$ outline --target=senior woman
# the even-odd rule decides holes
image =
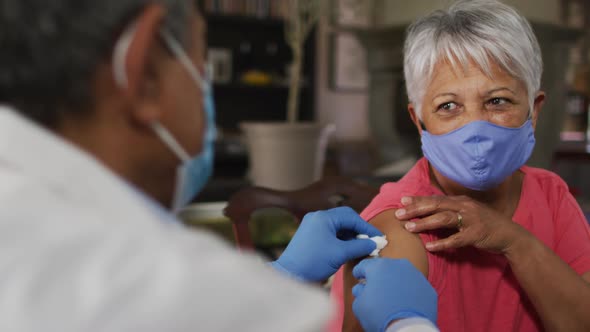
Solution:
[[[581,210],[561,179],[551,172],[524,166],[534,147],[534,129],[546,95],[540,89],[542,62],[539,45],[528,22],[513,9],[498,1],[458,1],[446,11],[438,11],[412,24],[408,31],[405,47],[405,75],[410,102],[409,113],[422,137],[424,157],[400,182],[387,184],[361,215],[388,235],[390,244],[381,254],[390,257],[405,257],[424,273],[439,295],[439,326],[442,331],[590,331],[590,231]],[[350,274],[352,264],[338,274],[331,292],[341,305],[339,317],[330,330],[361,330],[351,310],[352,296],[351,289],[357,282]]]

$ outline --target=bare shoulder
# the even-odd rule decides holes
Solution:
[[[406,258],[419,270],[428,278],[428,259],[426,250],[418,234],[409,233],[404,227],[403,223],[396,218],[394,209],[385,211],[373,218],[370,222],[384,234],[386,235],[389,243],[380,253],[380,257],[399,258]]]
[[[411,233],[406,230],[403,225],[395,216],[395,208],[381,213],[369,221],[372,224],[387,236],[388,244],[380,253],[380,257],[399,258],[406,258],[419,270],[428,278],[428,259],[426,251],[420,237],[416,234]],[[344,269],[344,287],[343,291],[344,299],[344,310],[343,331],[348,332],[361,332],[362,328],[352,311],[353,296],[351,291],[353,286],[358,282],[352,275],[352,271],[358,261],[347,263]]]

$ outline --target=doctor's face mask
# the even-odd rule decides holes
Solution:
[[[179,42],[168,32],[168,31],[164,30],[160,33],[162,39],[169,50],[180,62],[187,71],[195,83],[195,87],[201,89],[203,98],[206,121],[206,128],[203,138],[203,150],[193,157],[179,143],[172,133],[159,122],[155,122],[151,124],[152,129],[164,144],[178,157],[181,162],[176,171],[176,179],[172,207],[173,212],[177,212],[189,203],[205,186],[213,172],[214,142],[216,137],[215,114],[212,86],[209,79],[200,73]],[[114,58],[115,77],[120,84],[127,85],[124,63],[127,51],[132,40],[134,30],[132,26],[123,36],[117,45]]]

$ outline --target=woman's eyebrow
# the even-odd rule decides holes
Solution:
[[[458,96],[454,93],[447,92],[445,93],[441,93],[436,95],[431,99],[434,100],[440,97],[447,96],[456,97]]]
[[[507,87],[500,87],[498,88],[497,88],[487,91],[485,95],[488,96],[489,96],[497,92],[502,91],[508,91],[515,95],[517,94],[511,89]]]

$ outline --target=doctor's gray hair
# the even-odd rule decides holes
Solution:
[[[113,47],[119,36],[147,4],[160,3],[167,9],[166,28],[179,40],[184,41],[188,28],[188,18],[194,5],[192,0],[0,0],[0,104],[6,104],[16,108],[24,115],[44,126],[55,127],[60,117],[65,114],[79,114],[92,108],[93,103],[92,88],[93,77],[100,64],[109,62],[112,56]]]
[[[447,10],[439,10],[415,22],[408,28],[404,49],[404,72],[409,100],[413,103],[418,117],[422,117],[422,100],[431,81],[435,65],[442,61],[446,61],[456,68],[460,65],[465,69],[471,60],[487,75],[491,77],[491,61],[495,62],[505,71],[525,84],[528,94],[531,111],[535,96],[540,88],[543,65],[540,47],[528,21],[509,6],[494,0],[462,0],[455,3]]]

